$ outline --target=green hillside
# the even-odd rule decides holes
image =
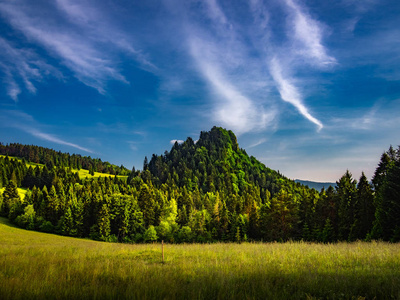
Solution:
[[[79,178],[83,179],[85,178],[106,177],[112,177],[116,176],[121,179],[127,179],[129,175],[118,175],[107,173],[97,172],[86,169],[77,169],[71,168],[72,173],[78,173],[79,177]],[[25,164],[28,169],[30,167],[35,168],[37,167],[42,168],[46,165],[44,164],[36,163],[28,161],[27,162],[25,158],[10,156],[2,155],[0,155],[0,159],[5,159],[7,156],[9,160],[15,160],[17,161]]]
[[[24,230],[14,227],[5,218],[0,218],[0,299],[223,299],[396,299],[400,297],[400,253],[398,244],[378,243],[341,243],[334,245],[300,243],[234,244],[194,244],[176,245],[166,244],[164,248],[165,260],[162,264],[161,244],[126,244],[106,243],[60,236]]]

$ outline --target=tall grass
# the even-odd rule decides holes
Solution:
[[[104,243],[27,231],[13,227],[4,219],[0,217],[0,299],[102,299],[107,298],[124,299],[276,299],[400,299],[400,248],[398,244],[390,244],[378,242],[369,243],[311,244],[299,242],[294,243],[242,244],[205,244],[165,245],[165,263],[161,263],[161,244],[136,245]]]

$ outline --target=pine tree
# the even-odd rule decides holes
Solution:
[[[375,189],[375,204],[376,208],[375,219],[371,235],[372,238],[377,239],[391,240],[395,241],[400,240],[400,169],[400,147],[395,151],[391,146],[388,151],[382,154],[380,163],[374,175],[373,182]]]
[[[65,235],[75,236],[76,235],[76,231],[72,213],[71,209],[68,207],[64,215],[61,220],[61,233]]]
[[[5,189],[3,193],[3,201],[0,213],[1,213],[2,216],[8,216],[10,212],[10,209],[16,204],[21,202],[21,200],[19,196],[17,187],[15,182],[11,180],[10,180]]]
[[[152,192],[150,187],[146,184],[142,184],[140,190],[139,199],[139,204],[140,208],[143,213],[143,217],[146,227],[153,225],[156,223],[156,211],[155,213],[156,204],[154,195]]]
[[[328,218],[325,223],[322,233],[322,242],[326,243],[334,241],[333,240],[333,228],[330,219]]]
[[[47,202],[46,209],[46,220],[50,221],[53,225],[57,224],[57,223],[59,219],[59,202],[58,198],[57,193],[54,186],[51,186],[50,191],[47,197],[46,202]]]
[[[107,204],[103,204],[101,207],[100,211],[99,211],[97,224],[98,228],[98,232],[101,240],[106,240],[109,235],[111,230],[110,227],[110,219],[109,210]]]
[[[374,199],[372,189],[364,173],[362,173],[359,182],[357,186],[357,190],[355,208],[355,218],[352,231],[355,239],[365,239],[368,233],[371,231],[374,219],[375,208],[373,202]]]
[[[256,240],[258,240],[260,236],[260,232],[259,228],[260,224],[260,216],[259,209],[256,205],[255,201],[254,201],[249,214],[249,229],[248,234],[249,238]]]
[[[354,213],[356,198],[356,181],[352,178],[352,174],[347,170],[346,172],[337,183],[337,187],[336,188],[337,192],[338,212],[338,236],[340,240],[353,240],[354,238],[352,230],[354,222]]]

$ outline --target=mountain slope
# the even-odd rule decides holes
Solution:
[[[198,189],[205,193],[224,190],[230,194],[243,194],[250,188],[258,188],[263,193],[268,190],[273,195],[279,191],[283,186],[293,186],[295,183],[275,171],[270,169],[253,157],[249,157],[245,151],[239,148],[236,137],[233,132],[218,127],[214,127],[208,132],[201,132],[199,139],[196,144],[190,136],[183,144],[175,143],[171,150],[160,156],[154,155],[148,164],[144,163],[144,168],[150,172],[153,182],[158,185],[166,183],[173,183],[180,187],[184,186],[190,190]]]

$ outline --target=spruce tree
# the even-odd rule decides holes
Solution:
[[[374,219],[375,208],[373,203],[374,199],[372,189],[363,171],[357,186],[357,190],[355,208],[355,217],[353,225],[353,233],[355,239],[365,239],[368,233],[371,231]]]
[[[10,180],[5,189],[3,193],[3,201],[2,206],[0,211],[2,216],[8,216],[10,212],[11,207],[16,204],[20,202],[21,202],[16,183],[14,181]]]
[[[337,189],[338,217],[338,238],[341,240],[355,239],[354,238],[352,230],[354,222],[354,213],[356,198],[356,181],[352,178],[352,174],[347,170],[345,174],[344,174],[337,183],[336,191]]]

